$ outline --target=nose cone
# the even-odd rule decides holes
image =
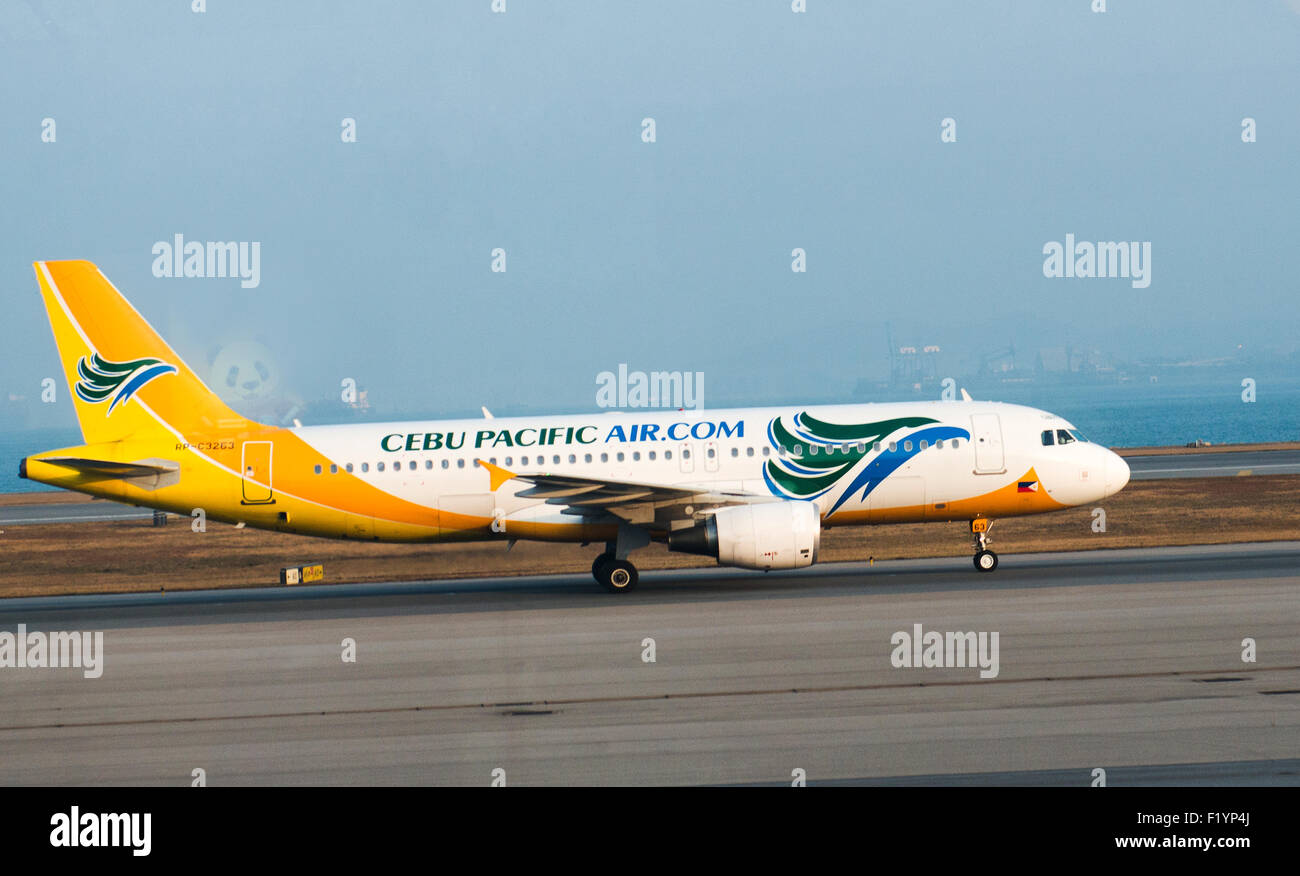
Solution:
[[[1120,491],[1130,480],[1130,467],[1124,459],[1112,451],[1106,450],[1108,455],[1105,465],[1105,496],[1109,497]]]

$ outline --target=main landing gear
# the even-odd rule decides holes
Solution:
[[[639,578],[637,569],[627,558],[628,552],[650,544],[649,533],[638,527],[620,523],[617,538],[613,541],[607,541],[604,552],[597,556],[592,566],[593,577],[609,592],[618,593],[627,592],[636,588]]]
[[[985,518],[977,518],[971,521],[971,531],[974,536],[974,542],[975,554],[973,558],[974,567],[980,572],[992,572],[998,567],[998,558],[995,552],[987,548],[988,538],[987,536],[993,522]]]
[[[597,556],[592,567],[592,573],[596,580],[608,591],[617,593],[630,591],[636,587],[638,582],[638,571],[629,561],[617,559],[612,552],[606,552]]]

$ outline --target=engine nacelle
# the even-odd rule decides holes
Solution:
[[[779,501],[759,504],[733,506],[720,509],[707,519],[691,528],[670,533],[669,550],[717,557],[719,564],[759,570],[799,568],[812,565],[817,560],[821,531],[820,517],[816,504],[805,501]]]

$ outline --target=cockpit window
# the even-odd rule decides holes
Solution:
[[[1079,430],[1075,429],[1068,430],[1073,437],[1077,440],[1081,442],[1088,442],[1088,440]]]
[[[1057,429],[1057,435],[1058,443],[1062,445],[1075,442],[1075,438],[1068,430],[1062,429]]]
[[[1052,430],[1044,430],[1041,434],[1042,446],[1052,446],[1054,443],[1054,434]]]

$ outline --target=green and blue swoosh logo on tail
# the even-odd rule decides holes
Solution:
[[[74,388],[77,397],[88,403],[100,403],[111,398],[108,416],[119,403],[125,403],[147,383],[166,374],[177,372],[177,367],[155,358],[145,358],[124,362],[113,362],[105,359],[96,352],[89,357],[83,357],[78,361],[77,370],[80,377]]]
[[[769,422],[768,435],[773,446],[785,448],[787,455],[797,446],[803,449],[799,456],[782,456],[768,461],[763,470],[765,480],[772,494],[792,499],[812,500],[825,494],[856,469],[861,468],[826,514],[833,513],[862,487],[861,501],[890,474],[918,453],[922,439],[930,444],[942,439],[969,438],[969,431],[955,427],[936,425],[938,421],[925,417],[903,417],[861,424],[838,424],[823,422],[803,412],[788,418],[778,417]],[[902,430],[918,429],[896,439],[894,449],[873,450],[874,443]],[[911,450],[904,450],[903,437],[912,441]]]

